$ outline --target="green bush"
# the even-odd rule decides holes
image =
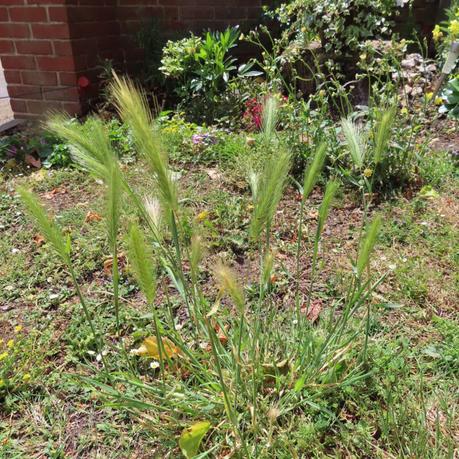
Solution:
[[[277,19],[285,29],[284,34],[288,35],[290,42],[303,50],[311,41],[319,40],[325,55],[325,63],[328,70],[340,73],[347,62],[355,63],[361,46],[366,40],[373,38],[388,37],[391,31],[392,23],[391,19],[397,11],[397,4],[395,0],[295,0],[281,5],[270,14]]]
[[[179,109],[184,111],[195,121],[210,123],[234,110],[235,100],[231,91],[226,92],[230,82],[236,74],[240,77],[258,76],[259,72],[251,72],[248,65],[236,66],[236,59],[229,52],[236,47],[240,34],[238,27],[227,28],[224,32],[207,32],[202,38],[191,35],[190,37],[175,41],[168,41],[163,52],[162,65],[160,69],[166,77],[175,80],[175,91],[179,99]]]

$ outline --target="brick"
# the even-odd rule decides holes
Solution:
[[[21,72],[16,70],[4,70],[4,76],[7,83],[8,84],[21,84],[22,82],[21,76]]]
[[[80,103],[78,102],[64,102],[62,105],[62,109],[69,113],[70,115],[75,116],[80,115],[82,112],[82,108]]]
[[[0,7],[0,22],[7,22],[9,19],[8,13],[8,9],[5,7]]]
[[[33,40],[29,41],[16,41],[16,47],[18,54],[22,54],[43,55],[52,54],[52,47],[50,41],[42,40]]]
[[[9,10],[10,17],[12,21],[17,22],[43,22],[47,20],[46,8],[41,7],[28,6],[24,7],[11,7]]]
[[[32,24],[32,32],[34,37],[37,38],[60,39],[70,38],[70,30],[68,24]]]
[[[214,19],[214,10],[211,8],[204,9],[197,7],[184,7],[180,9],[180,20],[199,20],[201,21],[206,20],[210,20]]]
[[[247,17],[247,13],[245,8],[237,7],[215,7],[215,19],[220,20],[245,20]]]
[[[41,87],[39,86],[10,85],[8,85],[8,93],[10,97],[16,99],[39,100],[43,99]]]
[[[77,76],[75,72],[59,72],[58,74],[59,84],[63,86],[72,86],[72,85],[76,86],[77,84]]]
[[[73,54],[73,46],[74,40],[54,40],[53,42],[54,54],[57,56],[72,56]]]
[[[15,53],[15,49],[13,41],[9,40],[0,40],[0,54],[4,55],[9,54],[13,54]]]
[[[2,23],[0,26],[0,38],[6,38],[10,39],[15,38],[30,38],[30,30],[28,24],[22,24]]]
[[[111,6],[79,6],[75,7],[68,7],[68,15],[70,22],[105,22],[117,20],[118,8]]]
[[[25,0],[0,0],[0,5],[4,5],[8,6],[15,5],[23,5],[25,4]]]
[[[67,22],[68,20],[68,10],[66,6],[50,6],[48,9],[49,19],[50,21],[55,22]]]
[[[56,5],[61,4],[59,5],[71,4],[75,4],[79,1],[77,0],[25,0],[25,4],[26,3],[30,5]]]
[[[41,70],[50,71],[70,71],[75,69],[75,62],[72,56],[62,56],[56,57],[42,56],[38,56],[37,59],[38,68]]]
[[[36,67],[35,61],[34,57],[30,56],[2,56],[2,64],[5,69],[14,70],[31,69],[35,69]]]
[[[72,25],[72,35],[79,38],[87,38],[110,35],[118,35],[120,32],[120,23],[113,21],[109,22],[85,22],[77,23]]]
[[[56,72],[31,71],[21,71],[22,78],[23,84],[48,86],[57,85],[58,81],[57,74]]]
[[[27,105],[25,101],[23,100],[14,99],[10,99],[10,104],[12,109],[15,114],[16,115],[22,113],[26,113],[27,111]]]
[[[54,110],[59,110],[62,108],[62,104],[57,101],[39,101],[27,100],[27,113],[30,115],[44,115],[48,112]]]
[[[78,89],[75,87],[60,88],[52,87],[50,88],[44,88],[43,91],[44,99],[47,100],[62,101],[66,101],[71,102],[79,100],[79,96]]]

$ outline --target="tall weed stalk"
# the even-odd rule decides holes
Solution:
[[[109,399],[111,405],[121,407],[143,417],[158,440],[172,438],[178,429],[206,418],[215,428],[214,447],[229,448],[235,457],[256,458],[270,454],[266,442],[266,431],[272,437],[274,423],[289,419],[293,412],[305,412],[312,407],[331,417],[330,409],[316,406],[312,393],[317,387],[326,392],[352,385],[366,376],[354,358],[363,352],[360,339],[362,333],[368,337],[368,318],[357,317],[355,313],[368,304],[372,290],[382,281],[365,274],[376,239],[378,222],[371,225],[353,271],[349,275],[350,288],[347,295],[337,298],[330,304],[318,327],[312,326],[307,318],[318,276],[319,246],[338,186],[336,180],[328,183],[318,213],[318,222],[312,247],[311,270],[307,293],[300,290],[300,261],[304,208],[323,166],[326,150],[324,145],[318,146],[315,158],[305,173],[297,232],[296,268],[293,274],[294,300],[282,309],[271,284],[271,274],[275,268],[276,258],[271,248],[272,232],[278,206],[288,181],[291,155],[277,140],[275,133],[277,111],[273,103],[265,107],[265,139],[268,156],[264,168],[252,179],[253,211],[247,234],[259,253],[259,287],[249,293],[228,264],[218,264],[214,270],[213,293],[203,287],[204,282],[202,265],[204,249],[201,236],[196,230],[190,242],[179,223],[184,215],[159,131],[144,96],[131,81],[115,77],[112,87],[113,98],[120,115],[131,130],[137,149],[150,170],[159,204],[153,199],[144,200],[135,192],[112,150],[102,122],[91,118],[88,127],[70,126],[55,119],[49,123],[50,128],[69,142],[80,165],[105,181],[107,189],[107,216],[108,237],[114,261],[113,274],[115,302],[119,301],[117,290],[118,279],[116,261],[120,244],[121,194],[133,203],[139,220],[131,226],[127,240],[129,263],[152,312],[153,333],[130,359],[149,358],[159,361],[158,377],[148,379],[132,366],[111,374],[112,382],[108,384],[95,377],[86,380]],[[74,279],[81,303],[94,336],[98,336],[80,289],[71,261],[69,245],[28,192],[21,190],[21,196],[44,236],[54,247]],[[176,328],[171,306],[172,298],[181,300],[188,308],[190,320],[183,328]],[[157,272],[169,277],[171,286],[165,286],[161,301],[156,300]],[[304,313],[298,306],[306,297],[307,305]],[[122,337],[124,324],[119,323],[118,330]],[[383,137],[376,142],[382,149]],[[119,303],[115,303],[118,321]]]

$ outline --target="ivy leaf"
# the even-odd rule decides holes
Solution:
[[[212,425],[206,421],[201,421],[187,427],[183,430],[179,440],[179,445],[183,454],[187,459],[191,459],[197,455],[199,447],[204,437]]]

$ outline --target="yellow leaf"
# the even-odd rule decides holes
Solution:
[[[191,459],[197,455],[200,445],[204,437],[210,428],[211,424],[205,421],[201,421],[196,423],[191,426],[186,428],[183,430],[179,440],[179,445],[183,454],[187,459]]]
[[[160,358],[160,352],[158,344],[156,337],[147,337],[139,348],[132,351],[133,354],[143,356],[151,357],[157,360],[161,359]],[[181,354],[180,349],[170,340],[166,337],[163,337],[162,340],[163,349],[162,350],[167,358],[173,358]]]

